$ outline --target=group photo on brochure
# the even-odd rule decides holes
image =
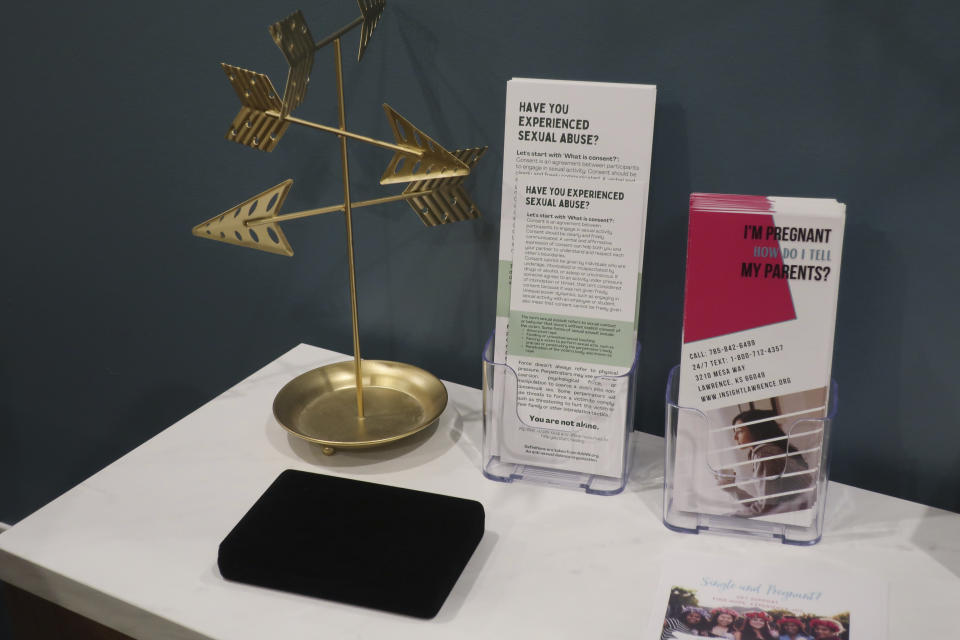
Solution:
[[[722,638],[726,640],[850,640],[850,615],[848,611],[829,615],[813,612],[802,612],[779,609],[766,610],[754,607],[724,606],[712,607],[699,603],[694,591],[679,587],[673,587],[659,640],[687,640],[703,638]]]

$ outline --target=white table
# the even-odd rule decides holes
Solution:
[[[834,483],[830,485],[823,542],[811,548],[711,535],[686,535],[669,532],[661,523],[662,438],[635,433],[635,466],[626,492],[610,498],[527,484],[507,485],[486,480],[480,473],[481,391],[449,383],[450,403],[436,427],[388,448],[323,457],[318,448],[288,435],[271,417],[272,398],[284,383],[301,372],[346,356],[302,344],[0,535],[0,579],[137,638],[295,639],[304,638],[638,638],[652,611],[662,554],[673,550],[715,553],[772,563],[819,563],[840,571],[851,569],[877,571],[889,581],[889,638],[960,638],[955,606],[960,602],[960,515]],[[216,565],[217,545],[278,474],[289,467],[477,499],[487,509],[486,535],[436,619],[427,621],[227,582],[220,577]]]

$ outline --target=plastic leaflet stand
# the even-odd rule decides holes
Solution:
[[[791,420],[778,420],[789,446],[792,434],[808,434],[822,430],[822,437],[817,447],[806,447],[802,452],[811,463],[806,471],[815,477],[808,489],[813,495],[809,524],[798,525],[743,515],[721,515],[681,510],[674,502],[677,478],[691,478],[693,469],[678,468],[677,453],[678,423],[682,416],[685,423],[708,434],[723,428],[719,425],[713,425],[705,414],[697,409],[677,405],[678,393],[679,365],[670,370],[666,390],[665,461],[663,515],[664,525],[674,531],[688,533],[713,532],[779,540],[785,544],[804,545],[817,544],[822,535],[829,471],[829,451],[830,429],[838,408],[838,383],[832,379],[826,406],[826,418],[814,418],[798,416]],[[717,468],[715,452],[708,444],[691,458],[690,464],[705,465],[706,472],[713,475],[719,483],[735,483],[737,478],[727,469]],[[757,500],[782,498],[784,493],[761,493]],[[768,476],[755,481],[762,487],[767,485]],[[779,480],[786,477],[787,464],[783,466]],[[700,441],[709,442],[709,437]]]
[[[591,388],[600,389],[614,397],[626,399],[621,415],[623,423],[616,431],[623,439],[621,469],[618,475],[604,475],[522,463],[508,462],[502,458],[506,430],[531,429],[547,435],[552,431],[562,438],[569,434],[569,429],[557,429],[531,424],[520,417],[518,409],[518,376],[515,370],[507,364],[494,361],[494,335],[490,334],[483,351],[483,421],[482,472],[488,479],[508,483],[519,481],[532,482],[576,490],[596,495],[614,495],[620,493],[626,486],[631,460],[629,436],[634,424],[636,377],[641,344],[637,344],[634,360],[629,371],[621,376],[592,378],[582,383],[583,391],[590,392]],[[502,393],[494,385],[502,385]],[[570,396],[577,394],[575,388]]]

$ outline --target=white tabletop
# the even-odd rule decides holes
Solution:
[[[797,547],[741,538],[672,533],[661,522],[663,443],[659,437],[635,433],[635,463],[628,488],[619,496],[605,497],[528,484],[503,484],[487,480],[480,474],[481,391],[448,383],[450,402],[438,425],[391,447],[324,457],[316,447],[288,435],[271,416],[272,399],[283,384],[299,373],[346,357],[302,344],[0,535],[0,579],[138,638],[240,639],[359,638],[637,638],[651,614],[663,553],[688,550],[777,563],[816,563],[837,570],[870,570],[889,582],[889,638],[960,638],[955,606],[960,599],[960,515],[831,482],[823,540],[814,547]],[[229,582],[220,577],[215,563],[219,543],[278,474],[289,467],[476,499],[486,508],[486,534],[436,619],[427,621]]]

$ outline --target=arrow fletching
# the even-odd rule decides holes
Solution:
[[[239,98],[243,106],[234,119],[227,133],[226,138],[252,148],[268,152],[273,150],[290,124],[279,116],[282,106],[282,102],[268,77],[262,74],[223,63],[222,67]]]
[[[470,170],[468,166],[402,117],[388,105],[383,106],[393,131],[396,143],[406,149],[395,153],[381,179],[380,184],[393,184],[444,177],[443,178],[468,175]]]
[[[245,224],[250,221],[276,217],[293,182],[291,178],[196,226],[192,230],[193,235],[204,238],[292,257],[293,251],[278,224],[264,223],[252,227]]]
[[[358,55],[358,61],[362,60],[362,58],[380,18],[385,6],[385,0],[358,0],[358,4],[363,18]]]
[[[290,67],[283,96],[281,114],[285,117],[304,101],[314,60],[314,41],[302,12],[298,10],[286,18],[270,26],[269,31],[274,41],[285,57]]]
[[[409,196],[407,202],[427,227],[480,218],[480,212],[470,198],[462,185],[465,176],[455,176],[450,178],[436,178],[410,183],[402,193]],[[488,147],[478,147],[454,151],[453,155],[471,170],[486,151]]]

